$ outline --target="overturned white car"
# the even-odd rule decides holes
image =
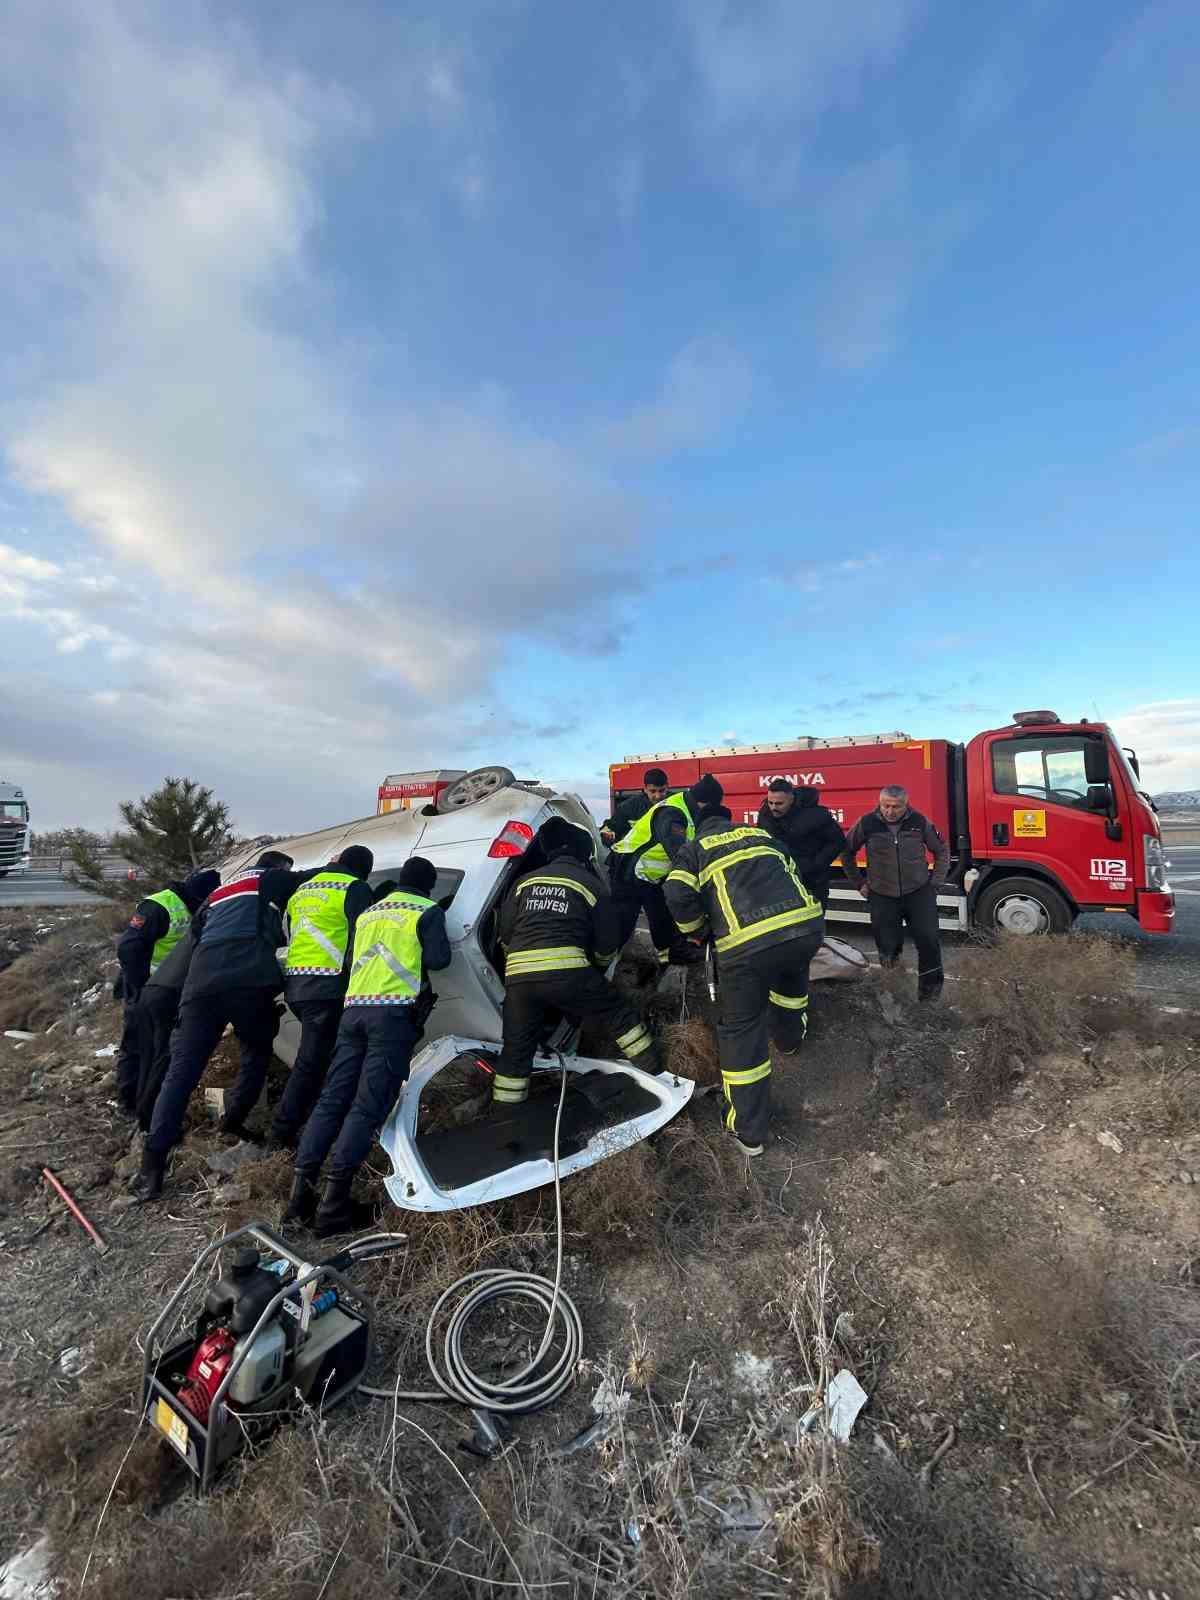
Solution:
[[[275,843],[301,870],[325,864],[350,844],[366,845],[374,853],[373,885],[392,877],[410,856],[418,854],[433,862],[439,876],[431,896],[444,906],[452,953],[451,966],[433,976],[438,1002],[428,1020],[404,1090],[380,1137],[394,1170],[385,1182],[394,1204],[410,1210],[439,1211],[480,1204],[541,1186],[553,1179],[553,1138],[561,1084],[560,1063],[568,1075],[559,1131],[560,1173],[566,1177],[648,1136],[668,1121],[689,1101],[693,1082],[670,1074],[653,1077],[624,1062],[576,1056],[577,1028],[565,1020],[547,1037],[529,1100],[498,1117],[469,1121],[472,1098],[481,1103],[499,1044],[504,987],[495,945],[499,906],[518,875],[539,865],[536,832],[555,814],[590,830],[601,851],[597,827],[582,799],[517,779],[504,767],[470,772],[439,797],[436,807],[393,811]],[[299,1042],[299,1023],[287,1010],[275,1045],[277,1055],[291,1065]],[[225,877],[250,863],[263,847],[257,843],[223,864]],[[458,1103],[444,1104],[452,1088]]]

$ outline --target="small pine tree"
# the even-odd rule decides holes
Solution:
[[[228,807],[214,798],[212,790],[189,779],[168,777],[162,787],[139,801],[121,803],[119,811],[129,831],[113,835],[113,847],[135,865],[141,875],[160,883],[183,876],[220,856],[233,840]]]
[[[107,886],[102,861],[99,853],[107,843],[100,835],[82,828],[61,829],[57,835],[59,853],[65,858],[63,872],[65,877],[99,893],[104,893]]]

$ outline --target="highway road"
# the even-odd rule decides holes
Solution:
[[[89,891],[81,889],[55,872],[38,870],[0,879],[0,908],[13,907],[59,907],[75,905],[96,905],[101,903],[99,897]]]

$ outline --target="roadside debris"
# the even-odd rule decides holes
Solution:
[[[1124,1147],[1122,1142],[1115,1134],[1107,1129],[1096,1134],[1097,1143],[1119,1155],[1124,1153]]]
[[[92,1239],[98,1251],[102,1254],[106,1253],[109,1247],[107,1242],[82,1211],[70,1194],[48,1167],[43,1167],[42,1176],[64,1202]]]
[[[268,1152],[263,1147],[242,1140],[230,1149],[217,1152],[206,1157],[206,1165],[210,1170],[224,1174],[232,1174],[248,1164],[263,1160]]]
[[[611,1377],[604,1377],[591,1400],[592,1409],[601,1417],[611,1419],[619,1418],[627,1410],[631,1397],[629,1392],[619,1387]]]
[[[825,1398],[829,1431],[841,1442],[848,1442],[854,1423],[869,1397],[850,1371],[844,1368],[838,1372],[830,1383]]]
[[[38,1036],[36,1033],[23,1030],[9,1029],[4,1032],[4,1038],[23,1043],[35,1040]]]
[[[724,1492],[720,1500],[701,1494],[696,1496],[698,1503],[715,1513],[719,1519],[719,1531],[737,1543],[751,1544],[757,1541],[771,1520],[770,1509],[764,1497],[752,1488],[748,1489],[735,1486]]]

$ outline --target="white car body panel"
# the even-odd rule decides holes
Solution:
[[[420,1095],[428,1080],[464,1052],[496,1048],[486,1041],[447,1036],[421,1049],[415,1057],[407,1084],[379,1138],[394,1170],[384,1181],[391,1200],[400,1208],[425,1212],[447,1211],[486,1204],[554,1182],[554,1162],[544,1159],[527,1161],[498,1174],[455,1189],[439,1188],[419,1154],[416,1142]],[[625,1075],[658,1099],[658,1108],[595,1133],[583,1149],[559,1159],[559,1176],[564,1179],[642,1140],[666,1124],[686,1105],[696,1087],[691,1080],[670,1074],[651,1076],[624,1062],[563,1055],[561,1061],[569,1073],[598,1072]],[[558,1060],[539,1060],[534,1071],[558,1072]]]
[[[411,855],[422,855],[441,871],[464,874],[445,919],[453,957],[448,968],[430,976],[439,1001],[424,1026],[426,1044],[451,1033],[479,1039],[500,1039],[504,985],[480,945],[479,932],[513,863],[512,858],[490,858],[486,852],[509,820],[524,822],[534,831],[555,813],[587,827],[596,839],[598,854],[602,848],[594,819],[582,799],[543,788],[520,786],[505,789],[486,800],[444,815],[426,816],[417,810],[374,815],[302,836],[274,841],[269,847],[290,854],[297,870],[323,865],[352,843],[368,846],[375,855],[374,881],[394,875]],[[274,1046],[276,1055],[291,1067],[299,1044],[300,1025],[290,1009],[286,1011]],[[249,865],[266,847],[257,843],[222,863],[224,878]]]
[[[429,975],[439,1000],[429,1017],[407,1081],[380,1138],[395,1170],[385,1181],[391,1200],[401,1208],[428,1212],[453,1210],[497,1200],[553,1182],[553,1161],[541,1159],[523,1162],[503,1172],[454,1189],[439,1188],[415,1147],[420,1093],[432,1077],[464,1051],[500,1049],[504,983],[489,960],[480,937],[517,858],[490,858],[488,850],[509,821],[523,822],[534,831],[556,813],[588,828],[596,841],[598,857],[604,854],[596,823],[581,798],[530,785],[514,785],[480,802],[443,815],[426,816],[420,811],[392,811],[290,839],[276,840],[268,847],[288,853],[298,870],[324,865],[350,844],[366,845],[376,856],[372,882],[393,876],[411,855],[422,855],[443,873],[462,873],[445,918],[452,956],[448,969]],[[573,1052],[578,1031],[565,1022],[550,1041],[570,1073],[624,1074],[658,1101],[656,1108],[594,1133],[583,1148],[559,1160],[560,1177],[568,1177],[649,1136],[677,1114],[689,1100],[695,1086],[691,1080],[667,1074],[652,1077],[625,1062],[576,1057]],[[290,1009],[285,1010],[274,1051],[289,1066],[294,1063],[300,1037],[300,1024]],[[230,857],[221,868],[225,878],[250,865],[266,846],[259,841]],[[539,1058],[534,1070],[557,1070],[558,1057]]]

